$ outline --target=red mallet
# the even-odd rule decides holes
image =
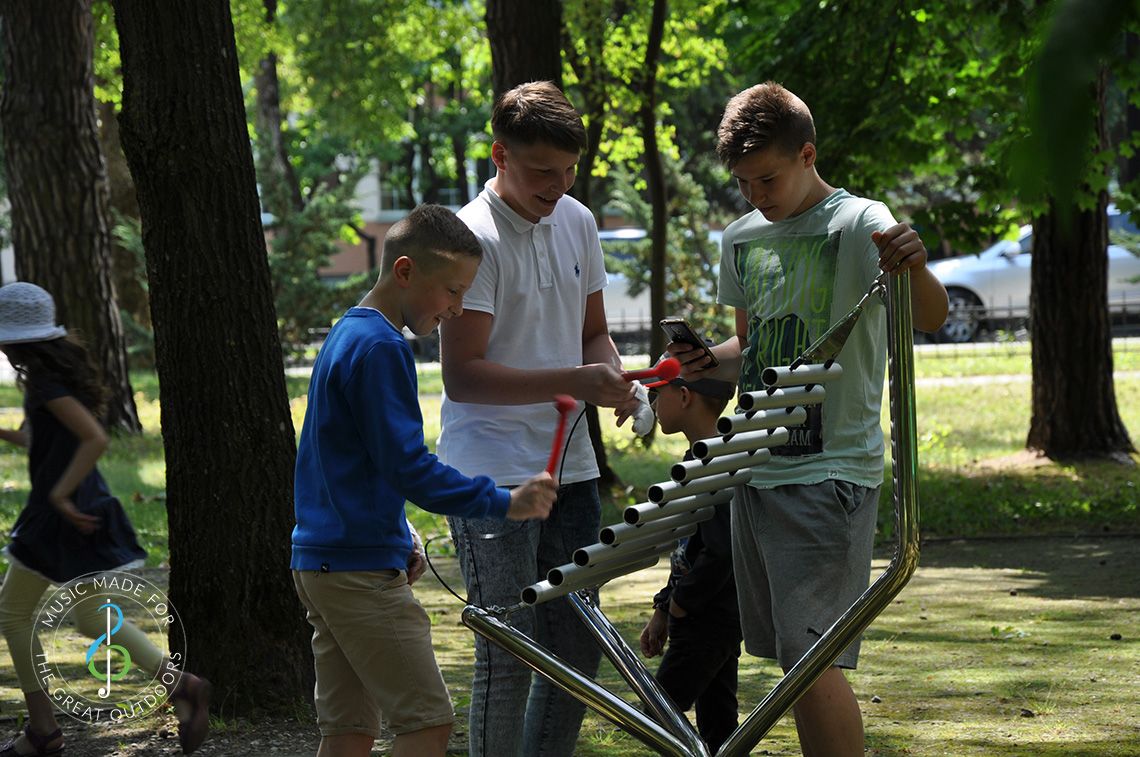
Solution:
[[[626,371],[621,374],[624,379],[631,381],[646,379],[653,379],[666,383],[679,377],[681,370],[681,364],[676,358],[670,357],[662,360],[654,366],[646,369],[631,371]]]
[[[563,448],[563,438],[568,414],[577,408],[577,401],[572,397],[565,394],[554,395],[554,405],[559,413],[559,420],[556,432],[554,436],[551,454],[545,471],[553,477]]]

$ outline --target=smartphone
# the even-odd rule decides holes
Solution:
[[[712,367],[717,366],[719,362],[706,343],[683,318],[664,318],[659,323],[660,327],[665,331],[670,341],[688,344],[703,352],[710,359],[706,367]]]

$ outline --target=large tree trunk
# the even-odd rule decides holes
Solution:
[[[108,218],[108,184],[95,112],[93,64],[93,24],[89,0],[42,0],[38,2],[4,2],[0,7],[4,54],[4,86],[0,104],[17,277],[44,286],[55,298],[59,322],[76,332],[86,344],[111,393],[105,424],[133,432],[141,429],[130,383],[122,327],[111,276],[111,242]]]
[[[492,84],[495,97],[517,85],[532,81],[547,80],[562,88],[561,35],[561,3],[557,0],[487,0],[485,17],[492,58]]]
[[[167,465],[167,501],[170,536],[170,595],[185,624],[189,668],[210,678],[216,686],[215,702],[233,714],[260,708],[284,712],[312,690],[313,673],[304,616],[289,579],[295,437],[288,404],[249,139],[228,2],[224,0],[155,3],[151,0],[114,0],[120,42],[124,90],[121,124],[124,145],[136,183],[142,217],[161,392],[162,426]]]
[[[1107,304],[1107,192],[1100,191],[1094,210],[1073,212],[1067,224],[1051,202],[1048,213],[1034,219],[1030,311],[1032,342],[1032,417],[1026,446],[1053,459],[1116,457],[1135,450],[1118,413],[1115,397],[1111,335]],[[1105,139],[1104,104],[1105,76],[1102,72],[1097,85],[1097,135],[1102,146]]]

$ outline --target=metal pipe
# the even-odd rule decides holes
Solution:
[[[661,504],[693,494],[714,491],[746,483],[751,479],[751,470],[742,470],[732,474],[726,473],[707,477],[691,483],[680,483],[673,481],[654,484],[649,487],[647,494],[650,501]]]
[[[893,494],[896,518],[896,552],[886,570],[824,634],[786,674],[721,747],[717,757],[745,755],[755,746],[856,637],[861,634],[907,583],[917,567],[919,552],[917,482],[917,450],[912,328],[909,274],[890,278],[888,285],[888,342]]]
[[[708,757],[708,748],[683,713],[679,712],[668,695],[611,623],[591,599],[581,593],[572,593],[566,598],[613,665],[659,722],[687,745],[689,754],[695,757]]]
[[[548,679],[560,688],[660,754],[676,757],[688,757],[692,754],[680,740],[651,718],[621,698],[613,694],[587,676],[550,653],[528,637],[482,609],[468,605],[462,613],[462,623],[495,643],[530,668]]]
[[[728,488],[673,500],[662,505],[650,502],[628,506],[623,513],[623,520],[630,525],[641,525],[677,514],[732,501],[733,493],[732,488]]]
[[[603,544],[614,545],[650,534],[666,534],[671,531],[690,524],[695,524],[712,518],[715,512],[711,505],[680,513],[645,523],[633,525],[626,523],[610,525],[603,528],[599,533],[599,539]]]
[[[693,443],[691,450],[694,458],[706,460],[736,453],[763,450],[779,446],[787,442],[790,436],[787,426],[737,433],[730,433],[723,436],[699,440]]]
[[[672,479],[677,482],[686,483],[720,473],[733,472],[757,466],[767,462],[772,455],[768,449],[760,449],[741,452],[736,454],[680,462],[673,465],[670,472]]]
[[[805,408],[798,406],[794,408],[781,408],[756,411],[749,411],[745,413],[720,417],[717,421],[717,431],[723,435],[733,434],[764,429],[773,429],[781,427],[799,426],[806,421],[807,415]]]
[[[705,459],[747,450],[768,448],[781,445],[788,441],[789,433],[786,427],[779,427],[774,429],[765,429],[700,440],[692,444],[692,452],[695,458]]]
[[[697,530],[697,523],[690,523],[679,528],[664,536],[659,533],[651,532],[638,538],[624,541],[617,544],[609,544],[600,542],[575,550],[572,556],[573,563],[580,567],[589,567],[611,563],[619,555],[632,553],[648,547],[663,543],[667,539],[674,542],[678,539],[690,536]]]
[[[648,558],[671,552],[675,546],[676,538],[671,534],[662,534],[659,540],[646,540],[645,545],[635,549],[630,549],[614,547],[605,562],[582,566],[572,562],[551,568],[547,574],[547,580],[553,586],[559,586],[578,575],[619,569],[631,564],[638,564]]]
[[[805,364],[793,369],[789,366],[782,366],[765,368],[761,373],[761,381],[767,388],[818,384],[837,379],[842,375],[842,366],[836,362],[828,361],[824,363]]]
[[[791,386],[784,388],[773,388],[765,390],[743,393],[738,396],[738,405],[743,410],[758,410],[794,406],[805,406],[823,403],[826,391],[822,385],[816,384],[811,386]]]
[[[552,585],[547,579],[522,589],[519,597],[524,605],[536,605],[563,596],[571,592],[586,588],[599,586],[613,579],[657,564],[659,557],[653,556],[641,562],[627,565],[608,566],[595,569],[578,569],[578,572],[563,578],[563,582],[557,586]]]

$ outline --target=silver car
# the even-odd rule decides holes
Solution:
[[[949,317],[938,335],[939,341],[960,343],[973,340],[983,328],[1021,322],[1028,316],[1032,243],[1032,226],[1026,225],[1020,228],[1017,240],[1001,240],[980,253],[930,262],[929,268],[948,290],[950,308]],[[1109,244],[1108,249],[1108,305],[1112,313],[1140,313],[1140,256],[1119,245]],[[1135,234],[1140,233],[1128,215],[1109,206],[1109,228]]]

